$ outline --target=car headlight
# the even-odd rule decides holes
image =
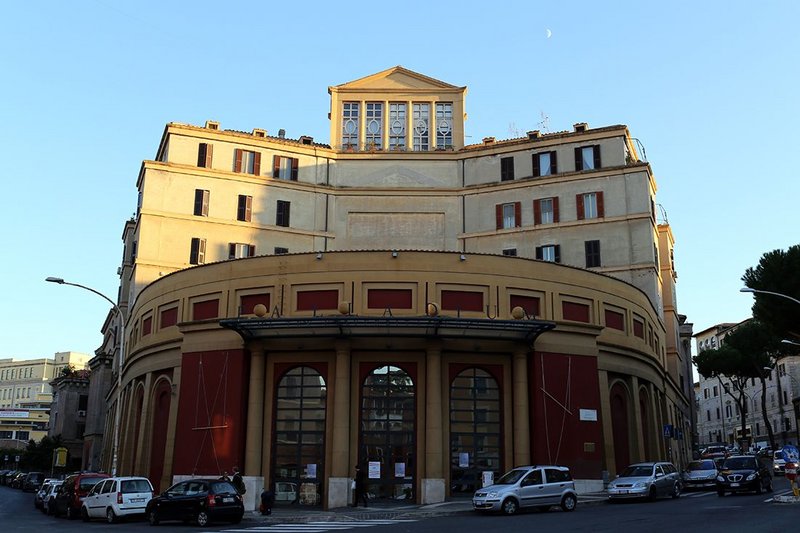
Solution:
[[[751,474],[747,476],[746,480],[749,481],[750,481],[754,480],[757,476],[757,474],[755,473],[751,473]]]
[[[492,498],[496,498],[498,495],[498,491],[490,491],[487,493],[487,497]]]
[[[639,481],[640,482],[636,482],[633,486],[635,488],[643,488],[647,486],[647,482]]]
[[[716,477],[716,480],[724,483],[725,479],[722,475],[720,475]]]

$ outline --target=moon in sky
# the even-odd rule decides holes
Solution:
[[[546,38],[548,38],[549,39],[552,35],[552,31],[550,29],[546,29]]]

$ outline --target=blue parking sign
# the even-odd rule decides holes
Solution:
[[[665,424],[664,427],[663,437],[668,438],[672,437],[673,433],[673,426],[670,424]]]

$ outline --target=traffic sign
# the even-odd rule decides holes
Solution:
[[[672,437],[673,433],[673,425],[671,424],[665,424],[664,427],[663,432],[663,437],[668,438]]]

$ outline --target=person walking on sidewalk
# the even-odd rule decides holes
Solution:
[[[357,508],[359,501],[363,501],[364,507],[367,507],[368,500],[366,482],[366,474],[362,468],[357,465],[355,469],[355,500],[352,506]]]
[[[246,488],[244,483],[243,478],[237,466],[234,466],[233,469],[234,474],[231,481],[235,488],[240,495],[244,495],[246,492]]]

